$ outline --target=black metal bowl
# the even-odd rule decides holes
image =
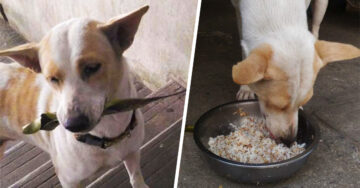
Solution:
[[[208,150],[209,147],[208,142],[210,137],[215,137],[219,135],[226,135],[233,131],[229,123],[239,121],[241,117],[237,114],[234,113],[240,108],[248,114],[259,118],[261,115],[258,103],[256,100],[248,100],[246,101],[238,101],[224,104],[214,108],[202,115],[195,125],[194,132],[194,137],[195,141],[207,160],[211,168],[219,174],[235,181],[247,183],[264,183],[275,182],[289,177],[301,168],[304,164],[309,155],[315,148],[318,144],[320,136],[319,127],[311,124],[307,121],[302,110],[299,111],[298,126],[298,132],[297,141],[299,144],[306,143],[306,150],[302,153],[290,159],[274,163],[254,164],[237,162],[223,158],[215,154]]]

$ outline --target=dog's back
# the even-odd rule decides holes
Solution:
[[[17,139],[21,133],[21,127],[26,124],[34,120],[38,116],[39,112],[39,105],[44,100],[39,100],[42,88],[42,77],[29,69],[23,67],[16,63],[10,64],[0,64],[0,140]],[[44,110],[49,110],[50,104],[44,104]]]
[[[280,33],[284,33],[284,30],[290,29],[292,33],[296,32],[303,33],[307,33],[308,29],[307,23],[306,12],[307,5],[305,1],[291,0],[242,0],[238,5],[240,6],[242,22],[242,37],[243,41],[242,44],[248,49],[244,50],[247,52],[249,51],[258,45],[255,41],[262,41],[263,43],[264,38],[272,38]]]

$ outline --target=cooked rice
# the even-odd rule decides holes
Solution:
[[[246,163],[269,163],[276,162],[288,159],[293,157],[301,153],[305,150],[305,144],[297,144],[297,142],[293,143],[290,148],[286,147],[283,143],[277,144],[274,140],[270,138],[270,135],[265,126],[264,120],[257,118],[248,116],[243,118],[238,125],[230,124],[235,130],[226,136],[220,135],[214,138],[210,137],[209,142],[210,150],[217,155],[230,160]]]

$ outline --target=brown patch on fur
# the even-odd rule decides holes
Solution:
[[[46,64],[43,69],[43,74],[47,80],[51,82],[51,79],[54,78],[58,79],[59,80],[58,84],[53,84],[57,90],[58,89],[61,88],[63,79],[64,79],[64,74],[53,61],[49,60]]]
[[[313,63],[313,68],[314,72],[313,77],[313,82],[314,82],[318,74],[318,73],[320,70],[324,65],[324,64],[320,58],[317,52],[315,51]]]
[[[34,111],[31,106],[36,106],[37,102],[37,96],[39,92],[35,92],[32,88],[35,86],[33,84],[36,78],[36,74],[26,71],[28,72],[24,73],[26,77],[20,88],[19,92],[18,90],[18,95],[16,105],[18,107],[17,114],[21,114],[18,116],[17,120],[19,124],[23,125],[29,122],[29,120],[32,120],[32,117],[35,117]]]
[[[267,109],[274,111],[280,112],[288,110],[290,106],[290,103],[291,97],[288,92],[288,85],[287,81],[281,81],[271,80],[267,81],[266,80],[250,85],[249,85],[251,89],[253,89],[258,95],[261,100],[264,101],[265,105],[266,105]]]
[[[240,85],[247,85],[255,82],[260,80],[264,78],[265,71],[267,70],[268,64],[270,59],[272,55],[272,50],[271,46],[267,44],[264,44],[254,49],[246,59],[233,66],[232,70],[232,74],[233,80],[236,83]]]
[[[109,87],[110,91],[107,93],[110,95],[106,97],[108,97],[107,100],[116,99],[114,98],[119,89],[120,89],[119,84],[124,74],[125,68],[124,70],[124,66],[128,66],[124,64],[126,63],[121,61],[120,60],[121,66],[119,69],[113,70],[107,70],[107,74],[108,78],[109,79],[107,83],[110,83]],[[116,76],[108,76],[112,74],[114,75],[118,75]],[[109,69],[108,67],[107,69]]]
[[[0,116],[8,116],[9,122],[13,127],[17,128],[17,131],[21,131],[22,126],[32,121],[36,118],[37,112],[37,105],[39,93],[39,87],[34,84],[36,79],[37,74],[25,68],[19,68],[15,69],[17,74],[9,79],[6,88],[0,91],[1,96],[0,105]],[[22,76],[23,80],[19,80]]]
[[[48,100],[47,98],[46,109],[45,107],[46,111],[46,112],[50,112],[51,107],[53,98],[53,94],[50,94]]]
[[[278,90],[273,92],[269,93],[270,95],[266,96],[268,97],[266,101],[267,107],[276,111],[286,111],[290,106],[290,96],[288,93],[288,88],[285,86],[281,86],[283,87],[278,87]],[[275,93],[276,92],[278,93]]]
[[[84,79],[83,76],[83,71],[84,69],[87,65],[100,64],[101,66],[98,72],[90,77],[87,81],[90,82],[94,80],[103,81],[106,77],[108,75],[104,74],[101,74],[106,67],[106,64],[102,62],[106,62],[107,61],[100,58],[99,59],[99,55],[97,55],[97,52],[93,51],[95,52],[89,51],[91,52],[87,52],[86,55],[82,55],[82,57],[78,59],[76,63],[77,65],[76,69],[79,76],[80,77]]]
[[[61,88],[62,83],[62,79],[63,81],[65,75],[64,74],[58,67],[55,63],[51,55],[51,48],[49,42],[49,40],[50,36],[48,36],[42,40],[40,44],[41,44],[40,52],[41,56],[40,58],[41,60],[42,73],[46,79],[47,79],[50,83],[52,78],[55,78],[59,80],[59,83],[57,84],[53,84],[54,88],[58,89]]]
[[[249,85],[258,95],[265,103],[267,109],[274,111],[281,112],[288,110],[290,106],[291,97],[288,92],[288,81],[289,77],[283,70],[275,65],[270,61],[268,64],[266,71],[264,75],[264,80],[254,83]]]
[[[83,39],[80,53],[79,58],[77,61],[83,58],[91,58],[96,59],[105,60],[108,58],[106,56],[102,55],[104,53],[113,47],[111,45],[108,40],[109,39],[103,40],[99,40],[99,37],[103,38],[103,33],[99,31],[98,27],[97,27],[99,23],[95,21],[91,21],[85,26],[84,30]],[[109,48],[104,48],[104,46],[106,46],[109,45]]]
[[[8,82],[8,86],[9,86],[5,92],[5,95],[3,99],[1,99],[5,101],[4,104],[3,108],[6,116],[8,116],[8,118],[11,124],[16,125],[17,123],[17,105],[16,103],[18,94],[17,96],[17,94],[20,89],[21,89],[20,85],[23,83],[21,82],[17,82],[15,78],[11,78]],[[19,83],[21,84],[17,84],[18,83]]]

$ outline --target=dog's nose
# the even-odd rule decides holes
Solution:
[[[295,140],[296,139],[288,138],[281,138],[281,142],[284,144],[288,147],[292,146],[291,145]]]
[[[78,132],[83,131],[88,129],[90,122],[88,118],[84,115],[79,115],[79,116],[72,118],[68,119],[65,123],[64,125],[66,129],[72,132]]]

